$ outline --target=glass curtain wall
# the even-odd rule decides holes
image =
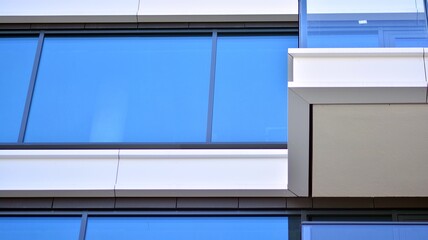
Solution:
[[[427,19],[425,0],[312,0],[301,0],[300,5],[300,47],[319,48],[373,47],[428,47]]]
[[[287,49],[297,47],[297,36],[290,34],[224,34],[216,33],[155,35],[123,34],[102,35],[66,34],[57,35],[41,34],[41,38],[7,37],[0,38],[0,54],[8,57],[0,59],[0,110],[3,117],[0,121],[0,143],[37,144],[90,144],[94,143],[137,144],[287,144]]]

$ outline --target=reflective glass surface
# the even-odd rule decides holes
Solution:
[[[297,47],[297,36],[224,36],[218,38],[213,119],[212,142],[244,142],[282,143],[287,142],[287,64],[288,48]]]
[[[36,51],[37,45],[37,38],[0,38],[0,142],[17,142],[19,134],[25,104]]]
[[[25,142],[85,143],[90,142],[141,142],[145,143],[206,142],[206,133],[211,57],[211,37],[64,37],[47,37],[45,41],[25,138]]]
[[[120,240],[125,239],[129,240],[138,239],[163,240],[220,240],[218,239],[227,240],[288,240],[288,217],[143,217],[94,217],[88,219],[86,240]]]
[[[363,239],[366,240],[424,240],[428,239],[428,225],[410,225],[376,224],[362,223],[356,224],[333,224],[324,224],[320,225],[312,224],[302,225],[302,240],[359,240]]]
[[[374,1],[368,0],[302,0],[300,8],[300,47],[312,47],[316,48],[331,47],[428,47],[427,17],[424,4],[424,0],[378,0]]]
[[[5,240],[29,240],[27,239],[36,240],[75,240],[79,238],[81,219],[72,217],[0,217],[0,239]]]

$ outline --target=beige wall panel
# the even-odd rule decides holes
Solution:
[[[320,197],[373,197],[396,196],[428,196],[428,104],[402,104],[390,105],[386,104],[378,105],[313,105],[313,196]]]

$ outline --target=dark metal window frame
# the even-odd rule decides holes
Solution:
[[[0,37],[27,37],[29,36],[38,37],[38,43],[24,109],[18,141],[13,143],[0,143],[0,149],[118,149],[116,148],[125,149],[288,149],[287,143],[246,142],[238,143],[212,143],[211,140],[215,77],[217,45],[217,38],[220,36],[255,36],[278,35],[298,36],[298,29],[294,28],[282,28],[280,29],[185,29],[163,30],[50,30],[28,31],[4,31],[0,32]],[[206,142],[202,143],[125,143],[118,142],[108,143],[88,143],[84,142],[80,143],[25,143],[24,140],[35,86],[45,37],[49,36],[72,37],[90,36],[95,37],[101,37],[109,36],[114,37],[127,36],[211,36],[212,40],[212,45],[209,98]]]

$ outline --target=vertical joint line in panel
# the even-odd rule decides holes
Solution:
[[[209,91],[208,108],[207,129],[206,138],[206,142],[211,144],[212,140],[213,117],[214,101],[215,79],[216,64],[217,46],[217,39],[218,35],[216,31],[214,31],[212,35],[212,46],[211,61],[210,78]]]
[[[393,211],[392,214],[392,221],[396,222],[400,220],[399,219],[397,211]]]
[[[138,26],[139,21],[138,16],[140,7],[141,1],[142,0],[138,0],[137,10],[136,12],[136,16],[137,28]]]
[[[39,36],[38,43],[35,56],[31,77],[24,109],[19,136],[18,141],[18,143],[23,143],[27,126],[28,121],[29,113],[31,106],[36,80],[41,58],[42,50],[44,42],[44,37],[45,37],[43,32],[41,32]]]
[[[425,51],[425,48],[423,48],[423,61],[424,71],[426,83],[427,84],[426,91],[426,101],[428,104],[428,84],[427,73],[426,60],[425,53],[426,55]]]
[[[392,45],[388,42],[387,44],[385,41],[385,35],[384,37],[385,32],[383,28],[384,27],[380,27],[378,30],[378,42],[379,46],[385,47],[389,47]]]
[[[87,224],[88,216],[87,212],[84,212],[82,215],[80,230],[79,235],[79,240],[85,240],[86,234]]]
[[[116,194],[116,188],[118,180],[119,169],[120,165],[120,151],[121,151],[119,148],[118,153],[117,160],[116,175],[114,187],[113,191],[115,199],[117,197]]]
[[[309,167],[308,172],[309,170],[308,178],[309,176],[308,183],[308,193],[309,197],[312,197],[313,185],[312,187],[313,177],[313,104],[310,104],[309,107],[309,150],[308,148],[309,154]]]

